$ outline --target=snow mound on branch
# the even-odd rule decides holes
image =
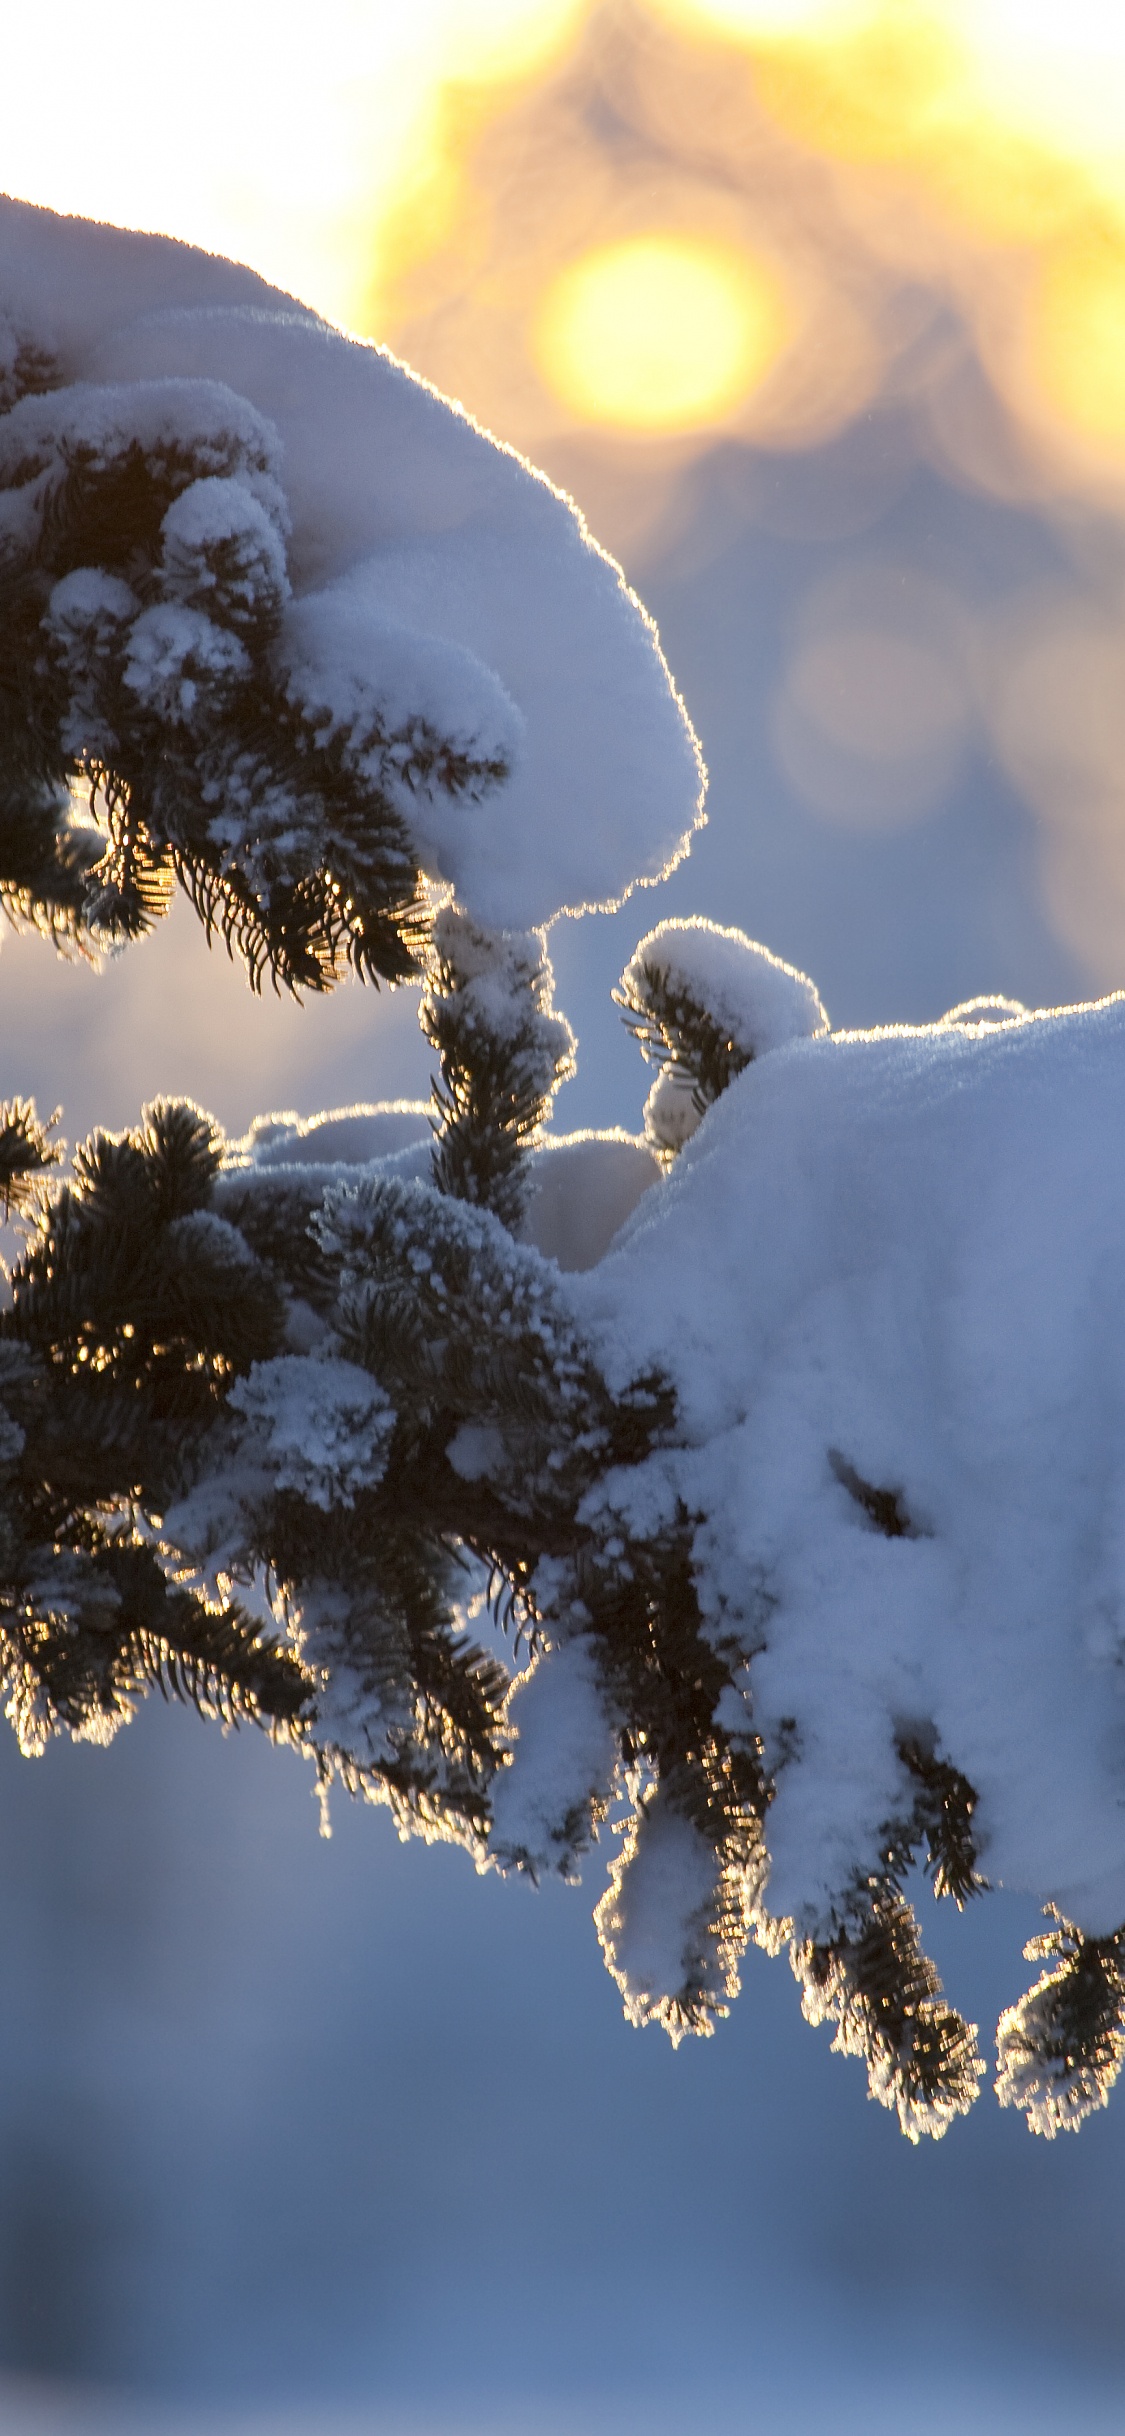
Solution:
[[[375,1485],[382,1476],[395,1416],[383,1391],[368,1373],[345,1361],[325,1355],[311,1362],[301,1356],[284,1355],[253,1366],[248,1378],[237,1381],[228,1399],[260,1439],[263,1456],[277,1488],[292,1490],[327,1511],[333,1504],[351,1505],[358,1490]]]
[[[519,1235],[566,1271],[586,1270],[600,1260],[641,1199],[660,1179],[660,1168],[646,1141],[619,1128],[546,1137],[529,1155],[531,1187]],[[229,1173],[297,1168],[333,1171],[338,1167],[369,1167],[392,1161],[396,1175],[429,1178],[433,1137],[429,1102],[401,1100],[326,1112],[306,1119],[287,1113],[259,1117],[244,1140],[229,1145],[223,1169]]]
[[[566,1271],[582,1271],[595,1266],[643,1197],[659,1180],[661,1170],[646,1141],[618,1129],[548,1137],[531,1156],[531,1186],[521,1236]]]
[[[937,1026],[797,1040],[748,1067],[709,1111],[660,1191],[644,1198],[607,1259],[567,1290],[615,1386],[658,1365],[678,1389],[682,1443],[618,1485],[644,1533],[645,1474],[655,1461],[699,1523],[695,1549],[703,1607],[720,1635],[737,1634],[749,1659],[747,1728],[761,1735],[778,1788],[766,1822],[773,1867],[767,1901],[806,1935],[831,1934],[849,1890],[875,1863],[887,1821],[903,1814],[898,1740],[912,1733],[965,1775],[977,1792],[982,1868],[991,1882],[1030,1893],[1098,1937],[1125,1916],[1125,996],[1095,1006],[1033,1016],[1015,1008],[962,1009]]]
[[[493,1787],[490,1855],[500,1868],[515,1866],[575,1878],[574,1851],[590,1840],[593,1823],[605,1810],[617,1760],[617,1741],[600,1692],[596,1657],[589,1639],[581,1634],[546,1654],[516,1683],[509,1711],[516,1738],[511,1760]]]
[[[622,991],[643,999],[648,975],[659,975],[668,989],[693,999],[748,1060],[763,1055],[792,1040],[827,1032],[828,1018],[812,980],[736,928],[724,928],[703,917],[661,922],[639,942],[622,979]]]
[[[432,1140],[428,1102],[403,1100],[370,1105],[360,1104],[344,1109],[327,1111],[303,1120],[293,1112],[257,1117],[244,1141],[229,1146],[227,1166],[249,1164],[256,1168],[341,1164],[362,1166]]]
[[[403,630],[387,617],[378,570],[370,561],[337,582],[294,603],[286,614],[282,649],[288,669],[288,692],[323,737],[343,737],[363,766],[368,758],[412,831],[425,868],[435,878],[449,880],[467,900],[474,887],[473,849],[480,788],[469,819],[463,789],[454,804],[440,782],[440,760],[429,784],[416,774],[417,753],[406,756],[419,728],[441,738],[445,756],[510,772],[519,764],[526,722],[491,671],[470,651],[455,643]],[[406,766],[396,785],[394,761],[383,748],[387,736],[403,738],[399,753]]]
[[[297,595],[322,594],[320,644],[335,651],[343,691],[356,677],[356,628],[343,645],[339,619],[368,620],[370,684],[396,692],[412,663],[439,726],[502,745],[511,776],[481,797],[435,807],[424,791],[408,812],[424,864],[451,884],[480,920],[508,928],[538,927],[562,910],[617,902],[637,880],[658,878],[682,852],[701,815],[703,772],[698,748],[646,614],[567,498],[386,353],[343,337],[247,272],[165,239],[99,228],[0,199],[0,310],[7,310],[7,353],[55,354],[68,381],[102,383],[102,397],[143,384],[218,383],[265,416],[281,440],[280,473],[292,526],[290,574]],[[39,400],[15,409],[36,426]],[[47,423],[58,410],[58,397],[42,402]],[[341,597],[324,590],[347,578]]]
[[[277,432],[220,378],[141,378],[126,384],[77,381],[66,387],[24,397],[0,419],[0,483],[15,488],[77,465],[86,473],[103,471],[126,460],[137,447],[156,461],[176,459],[188,434],[195,460],[207,466],[206,479],[227,481],[234,473],[265,515],[284,531],[288,523],[283,492],[278,478],[281,450]]]

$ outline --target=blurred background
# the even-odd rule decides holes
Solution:
[[[53,208],[166,232],[246,261],[350,330],[386,343],[572,492],[651,610],[711,767],[710,825],[661,891],[551,933],[560,997],[582,1040],[558,1123],[638,1123],[646,1079],[607,995],[639,932],[661,913],[700,911],[739,925],[812,974],[838,1026],[932,1017],[979,991],[1056,1004],[1125,986],[1125,21],[1111,0],[634,0],[318,0],[318,7],[196,0],[189,17],[123,0],[31,10],[8,9],[0,186]],[[787,1971],[751,1956],[741,2001],[716,2039],[680,2050],[625,2026],[588,1919],[597,1892],[479,1882],[461,1855],[397,1845],[386,1816],[337,1803],[327,1845],[299,1762],[155,1704],[108,1752],[54,1747],[34,1765],[0,1742],[0,2425],[23,2429],[530,2431],[804,2428],[1118,2429],[1125,2353],[1125,2095],[1076,2140],[1039,2143],[987,2096],[943,2144],[914,2152],[800,2013]],[[427,1091],[413,999],[346,990],[323,1006],[255,1000],[186,911],[99,976],[10,934],[0,955],[0,1089],[63,1104],[66,1135],[128,1122],[155,1090],[188,1091],[237,1132],[257,1113]],[[953,1995],[986,2028],[1027,1982],[1028,1907],[1004,1899],[925,1927]]]

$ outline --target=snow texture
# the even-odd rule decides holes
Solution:
[[[828,1019],[814,984],[806,976],[736,928],[725,928],[699,916],[683,921],[663,921],[641,939],[622,978],[622,991],[643,998],[647,993],[650,975],[660,975],[671,991],[691,998],[748,1059],[764,1055],[792,1040],[827,1032]]]
[[[697,1104],[696,1092],[692,1077],[681,1067],[670,1062],[661,1068],[646,1098],[643,1113],[644,1134],[654,1157],[660,1159],[675,1157],[698,1128],[702,1112]]]
[[[676,1383],[682,1440],[635,1475],[636,1527],[644,1533],[645,1472],[654,1464],[700,1521],[694,1547],[704,1609],[716,1630],[740,1638],[749,1665],[747,1725],[762,1735],[778,1788],[768,1816],[770,1910],[810,1936],[830,1934],[904,1796],[895,1738],[916,1731],[977,1789],[982,1866],[990,1881],[1053,1903],[1089,1936],[1108,1935],[1125,1917],[1125,1259],[1125,996],[1032,1017],[1008,1001],[974,1002],[935,1026],[797,1039],[747,1068],[710,1110],[659,1191],[645,1197],[607,1258],[566,1290],[616,1385],[656,1364]],[[903,1528],[886,1537],[856,1493],[866,1483],[893,1496]]]
[[[228,1401],[251,1425],[278,1490],[291,1490],[327,1511],[332,1505],[351,1505],[358,1490],[376,1485],[383,1472],[395,1416],[384,1393],[370,1374],[345,1361],[327,1355],[312,1361],[301,1355],[284,1355],[253,1367],[247,1379],[236,1382]]]
[[[512,772],[519,764],[526,723],[493,673],[471,652],[455,643],[402,630],[385,613],[378,567],[369,563],[334,584],[293,604],[285,621],[281,653],[288,669],[287,694],[323,740],[340,738],[359,768],[383,784],[410,828],[425,869],[434,879],[451,881],[465,899],[473,897],[474,822],[466,822],[466,800],[478,804],[498,783],[492,775],[452,803],[441,781],[441,760],[428,772],[417,750],[419,735],[440,738],[447,753],[494,773]]]
[[[701,1976],[700,1959],[712,1942],[707,1934],[715,1897],[716,1855],[691,1821],[658,1795],[641,1805],[629,1825],[626,1852],[594,1914],[607,1964],[623,1992],[627,2019],[641,2027]],[[713,2002],[725,1992],[712,1946],[709,1994]]]
[[[531,1189],[520,1235],[566,1271],[584,1271],[600,1260],[645,1193],[657,1183],[661,1170],[646,1142],[619,1129],[547,1137],[531,1157]]]
[[[229,1401],[236,1420],[219,1424],[207,1463],[195,1485],[165,1515],[161,1542],[177,1576],[219,1600],[232,1583],[254,1587],[263,1517],[277,1493],[292,1492],[324,1511],[353,1505],[357,1492],[377,1484],[382,1475],[395,1416],[384,1392],[369,1374],[321,1347],[311,1355],[291,1352],[257,1365],[232,1387]],[[181,1230],[206,1226],[241,1243],[236,1231],[211,1212],[179,1222]],[[266,1590],[257,1584],[263,1619],[275,1622]]]
[[[546,1137],[528,1155],[530,1182],[527,1210],[518,1235],[568,1272],[590,1268],[600,1259],[641,1198],[659,1180],[660,1168],[647,1142],[618,1128]],[[324,1170],[325,1181],[334,1180],[338,1168],[363,1167],[423,1181],[430,1177],[432,1137],[429,1103],[406,1100],[327,1111],[304,1120],[293,1113],[258,1117],[245,1139],[229,1146],[224,1172],[267,1172],[288,1168]]]
[[[298,692],[320,696],[327,715],[357,733],[403,711],[509,772],[503,782],[437,806],[433,792],[407,781],[401,795],[420,858],[485,923],[536,928],[564,909],[617,902],[638,879],[655,879],[679,856],[701,815],[703,773],[699,750],[646,615],[567,498],[384,351],[347,339],[246,272],[170,241],[74,222],[4,199],[0,204],[0,292],[7,315],[0,383],[21,352],[57,359],[70,390],[21,400],[0,426],[0,472],[30,484],[70,448],[107,459],[141,437],[146,448],[170,447],[189,428],[202,483],[165,532],[173,590],[177,550],[215,536],[213,480],[243,484],[274,527],[290,523],[289,575],[295,594],[281,648]],[[257,553],[258,576],[281,582],[266,533],[227,497],[232,533]],[[192,682],[187,646],[177,679],[168,647],[145,665],[152,683]],[[30,501],[19,491],[5,509],[5,526],[25,542]],[[213,464],[198,452],[213,431]]]
[[[514,1865],[573,1878],[575,1851],[590,1839],[591,1822],[604,1812],[617,1761],[616,1737],[606,1717],[592,1643],[581,1634],[550,1653],[516,1682],[508,1713],[517,1738],[511,1761],[493,1789],[491,1855],[501,1867]]]
[[[365,1165],[431,1139],[428,1102],[396,1101],[329,1111],[302,1120],[296,1113],[258,1116],[244,1141],[230,1145],[227,1164],[265,1169],[278,1166]]]

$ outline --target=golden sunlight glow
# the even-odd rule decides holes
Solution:
[[[870,18],[878,0],[655,0],[660,11],[699,21],[750,43],[789,35],[813,41],[854,31]]]
[[[669,434],[695,430],[722,421],[762,380],[782,353],[789,335],[789,316],[775,281],[743,250],[674,234],[653,234],[594,249],[563,271],[548,291],[535,335],[539,366],[553,391],[579,420],[640,432]]]
[[[805,149],[883,179],[880,243],[891,256],[932,271],[936,238],[943,227],[961,252],[958,276],[970,308],[983,310],[990,249],[1017,247],[1032,255],[1032,273],[1009,283],[1027,298],[1025,326],[1012,332],[1007,361],[993,348],[993,367],[1030,410],[1125,451],[1125,385],[1118,299],[1125,256],[1125,9],[1119,0],[649,0],[655,13],[688,29],[706,24],[747,52],[758,106]],[[879,189],[869,191],[866,208],[870,227],[880,205]],[[976,274],[965,247],[981,249]],[[895,190],[906,213],[896,222]]]
[[[51,10],[11,9],[5,21],[5,187],[33,202],[173,234],[243,260],[347,326],[398,340],[401,299],[416,271],[461,249],[442,309],[439,375],[448,386],[512,399],[512,435],[534,445],[542,405],[518,390],[529,349],[552,405],[587,425],[667,433],[712,429],[756,390],[792,339],[778,411],[799,441],[802,398],[823,393],[826,416],[856,412],[862,344],[860,291],[834,275],[857,230],[869,258],[947,290],[978,330],[987,364],[1012,402],[1042,428],[1075,438],[1117,477],[1125,454],[1125,353],[1119,297],[1125,277],[1125,5],[1122,0],[644,0],[618,23],[587,0],[334,0],[264,16],[256,0],[195,0],[190,21],[135,0],[55,0]],[[490,136],[520,94],[562,88],[577,62],[601,57],[610,79],[633,43],[621,101],[652,110],[655,144],[640,166],[578,147],[579,115],[545,115],[531,183],[504,192],[498,170],[484,213],[473,214]],[[778,245],[778,212],[801,190],[790,230],[823,249],[827,287]],[[664,236],[605,241],[639,222],[625,187],[643,177]],[[760,268],[760,255],[787,265],[787,286],[812,312],[783,304],[777,276]],[[802,371],[816,321],[825,373]],[[594,66],[592,125],[614,85],[599,84]],[[565,122],[572,156],[550,139]],[[827,160],[837,185],[814,184]]]
[[[1091,437],[1125,444],[1125,231],[1114,244],[1101,233],[1063,245],[1047,256],[1039,273],[1029,315],[1028,340],[1029,370],[1062,415]]]
[[[52,209],[174,235],[250,264],[269,279],[349,327],[360,321],[377,263],[382,222],[407,189],[425,182],[438,143],[441,97],[451,83],[506,85],[544,70],[584,12],[585,0],[357,0],[318,0],[317,6],[263,11],[257,0],[196,0],[188,16],[133,0],[54,0],[50,9],[9,8],[4,21],[4,142],[0,173],[4,191]]]

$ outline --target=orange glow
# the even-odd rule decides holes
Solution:
[[[1059,413],[1090,437],[1125,447],[1125,232],[1097,232],[1074,238],[1046,255],[1031,296],[1027,332],[1029,370]]]
[[[0,179],[5,191],[52,209],[170,234],[241,260],[345,326],[361,326],[388,219],[408,198],[427,199],[443,172],[442,99],[451,81],[466,89],[487,85],[495,100],[520,79],[547,72],[585,11],[586,0],[347,0],[318,0],[318,8],[263,11],[256,0],[194,0],[190,21],[140,0],[54,0],[50,9],[10,8],[4,14],[5,137]]]
[[[1125,352],[1119,296],[1125,253],[1125,13],[1117,0],[650,0],[659,15],[684,27],[711,27],[748,54],[756,98],[773,120],[807,150],[869,177],[861,203],[869,234],[900,266],[951,277],[981,325],[990,367],[1017,408],[1125,452]],[[1009,266],[1019,308],[997,316],[990,301],[992,257],[1002,250],[1030,258],[1026,278]],[[956,253],[941,257],[942,231]]]
[[[549,386],[579,420],[642,432],[684,432],[717,424],[761,382],[785,347],[791,323],[775,281],[745,252],[674,234],[654,234],[592,249],[558,276],[546,295],[537,330],[537,354]]]
[[[1021,417],[1119,476],[1125,456],[1125,393],[1117,289],[1125,248],[1125,11],[1120,0],[636,0],[632,11],[602,11],[581,0],[321,0],[314,33],[304,12],[281,12],[265,37],[251,0],[198,0],[188,44],[177,21],[134,0],[59,0],[51,11],[15,11],[5,37],[5,184],[34,201],[179,235],[243,259],[346,325],[392,339],[532,449],[569,414],[580,425],[646,432],[713,429],[733,395],[776,397],[762,373],[779,360],[778,410],[745,426],[794,445],[854,413],[880,381],[879,285],[901,277],[942,289],[976,329],[990,374]],[[727,318],[731,365],[745,347],[745,372],[712,370],[712,388],[673,404],[671,374],[627,397],[593,322],[584,364],[550,332],[566,268],[594,249],[646,240],[656,228],[682,243],[702,241],[786,268],[784,305],[777,281]],[[539,113],[540,144],[515,162],[502,195],[490,139],[530,98],[555,95],[559,108]],[[642,125],[647,144],[618,150],[562,106],[577,76],[604,117]],[[57,144],[58,124],[111,131],[105,140]],[[717,367],[724,307],[716,304],[709,347]]]

